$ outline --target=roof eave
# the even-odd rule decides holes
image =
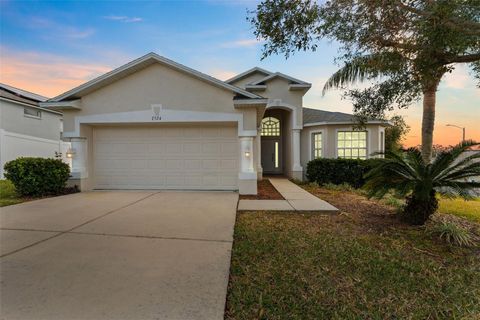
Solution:
[[[290,84],[289,86],[289,90],[292,91],[301,91],[305,90],[305,91],[310,89],[312,85],[310,84]]]
[[[39,103],[40,107],[47,109],[54,110],[80,110],[82,109],[81,104],[81,99],[77,99],[77,100],[66,101],[54,102],[53,101],[41,102]]]
[[[306,127],[324,125],[351,125],[356,123],[356,122],[352,120],[353,121],[325,121],[308,123],[304,123],[303,126]],[[390,121],[373,120],[365,122],[365,124],[369,125],[370,124],[376,124],[380,125],[391,126],[392,124]]]
[[[253,91],[262,91],[266,90],[267,86],[265,85],[246,85],[245,88],[246,90]]]
[[[152,60],[152,62],[158,62],[169,66],[175,69],[191,75],[201,80],[205,81],[222,88],[227,89],[238,94],[251,98],[259,98],[259,96],[242,89],[229,84],[220,80],[197,71],[154,53],[149,53],[128,63],[102,75],[83,84],[49,100],[49,102],[58,102],[76,95],[83,91],[96,85],[100,88],[103,81],[120,74],[142,63],[148,62],[148,60]]]
[[[259,98],[261,99],[238,99],[234,100],[234,107],[236,108],[241,107],[239,108],[250,107],[266,107],[267,103],[268,103],[268,99],[264,98]]]
[[[33,104],[31,104],[15,100],[4,97],[0,97],[0,100],[2,100],[28,107],[51,113],[58,115],[62,115],[62,113],[57,111],[46,108]]]

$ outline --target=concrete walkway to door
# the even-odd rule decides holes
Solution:
[[[238,210],[243,211],[263,210],[270,211],[313,211],[323,213],[335,213],[339,211],[337,208],[313,195],[303,189],[285,178],[268,178],[271,183],[283,197],[285,200],[239,200]]]
[[[1,319],[96,319],[223,319],[228,281],[231,250],[238,194],[231,192],[161,192],[145,191],[137,192],[88,192],[34,201],[12,206],[0,208],[0,232],[1,248],[0,269]]]

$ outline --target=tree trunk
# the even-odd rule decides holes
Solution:
[[[438,82],[434,84],[429,86],[424,90],[423,95],[423,107],[422,130],[422,158],[425,163],[430,163],[432,155],[433,145],[433,136],[435,117],[436,93],[438,85]]]

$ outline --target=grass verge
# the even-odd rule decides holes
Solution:
[[[11,182],[7,180],[0,180],[0,207],[11,205],[23,202],[26,200],[17,195],[15,188]]]

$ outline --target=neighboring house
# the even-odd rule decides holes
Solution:
[[[64,112],[64,136],[72,143],[73,173],[82,190],[103,189],[175,189],[238,190],[242,194],[256,194],[258,180],[265,174],[281,174],[302,180],[307,162],[316,157],[368,158],[370,154],[383,149],[385,124],[377,121],[369,122],[365,131],[353,131],[352,115],[303,108],[303,97],[312,85],[284,74],[271,72],[260,68],[254,68],[226,81],[219,80],[153,53],[144,56],[39,105],[43,107]]]
[[[6,162],[23,156],[34,157],[46,157],[51,158],[55,157],[55,152],[64,152],[68,146],[61,140],[62,124],[62,114],[55,111],[39,107],[38,103],[46,100],[48,98],[35,94],[4,84],[0,84],[0,178],[3,178],[3,168]]]
[[[467,151],[460,155],[456,162],[458,163],[468,157],[475,156],[473,155],[478,155],[480,152],[480,146],[476,146],[472,147]],[[476,176],[468,179],[466,180],[471,181],[480,182],[480,176]],[[480,188],[476,188],[475,191],[476,195],[479,196],[480,196]],[[475,162],[480,162],[480,159],[478,158],[473,161]]]

